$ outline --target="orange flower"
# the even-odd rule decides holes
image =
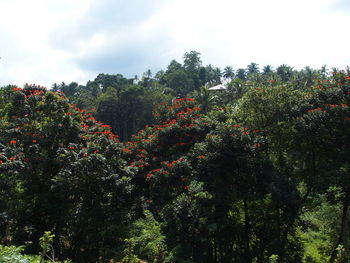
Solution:
[[[12,88],[12,91],[17,91],[21,90],[21,88]]]
[[[12,140],[11,139],[10,144],[16,144],[18,142],[16,140]]]

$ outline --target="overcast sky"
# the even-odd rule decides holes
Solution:
[[[350,0],[163,0],[0,0],[0,85],[34,83],[49,87],[54,83],[75,81],[84,84],[100,73],[122,74],[130,78],[149,69],[155,72],[166,67],[173,58],[182,63],[182,57],[185,52],[193,50],[200,52],[204,65],[211,64],[223,68],[228,65],[234,68],[245,67],[252,61],[262,66],[269,64],[275,67],[282,64],[287,64],[298,69],[308,66],[318,68],[322,66],[344,68],[350,64],[350,53],[349,49]]]

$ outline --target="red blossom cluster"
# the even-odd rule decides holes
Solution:
[[[15,87],[10,90],[14,91],[21,91],[23,89],[16,87]]]
[[[328,109],[328,110],[332,110],[332,109],[340,107],[343,108],[347,108],[348,106],[347,104],[343,103],[339,105],[337,104],[326,104],[325,106],[326,108],[319,107],[317,108],[307,110],[308,113],[316,112],[320,111],[327,112],[327,107]]]
[[[45,90],[43,89],[35,89],[31,90],[27,90],[25,91],[26,95],[27,98],[33,96],[39,96],[45,94]]]

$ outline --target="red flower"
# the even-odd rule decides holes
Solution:
[[[18,142],[16,140],[12,140],[11,139],[10,144],[16,144]]]
[[[21,88],[12,88],[12,91],[17,91],[21,90]]]
[[[70,146],[69,148],[70,150],[74,150],[76,148],[74,146]]]
[[[32,140],[32,143],[36,143],[38,141],[36,140]]]

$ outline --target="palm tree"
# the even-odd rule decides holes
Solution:
[[[290,80],[291,76],[292,78],[293,72],[293,68],[285,64],[280,65],[276,70],[276,73],[281,77],[282,81],[285,81]]]
[[[213,71],[213,78],[215,82],[214,85],[217,85],[221,83],[221,79],[222,75],[221,69],[217,67],[215,67]]]
[[[245,81],[239,78],[237,78],[228,84],[228,96],[231,101],[234,101],[242,97],[247,91],[248,90],[246,84],[245,86]]]
[[[235,74],[233,68],[230,66],[226,66],[223,71],[223,77],[226,79],[230,79],[232,80],[234,78]]]
[[[239,79],[244,80],[246,80],[246,73],[245,69],[241,68],[239,68],[236,73],[236,77]]]
[[[251,62],[253,63],[250,63],[247,67],[247,72],[248,74],[259,73],[259,68],[257,63]]]
[[[221,75],[222,77],[221,69],[217,67],[213,67],[210,63],[206,68],[207,76],[207,83],[210,87],[211,86],[217,85],[221,83]]]
[[[206,112],[214,105],[217,98],[217,96],[214,96],[210,90],[207,87],[203,86],[199,88],[201,89],[195,91],[194,93],[194,97],[199,104],[201,108],[204,113]]]
[[[304,84],[304,87],[308,87],[312,85],[314,79],[316,79],[317,75],[317,71],[313,70],[311,67],[307,66],[301,71]]]
[[[270,65],[266,65],[265,67],[264,65],[263,71],[263,75],[267,75],[272,72],[272,66]]]

